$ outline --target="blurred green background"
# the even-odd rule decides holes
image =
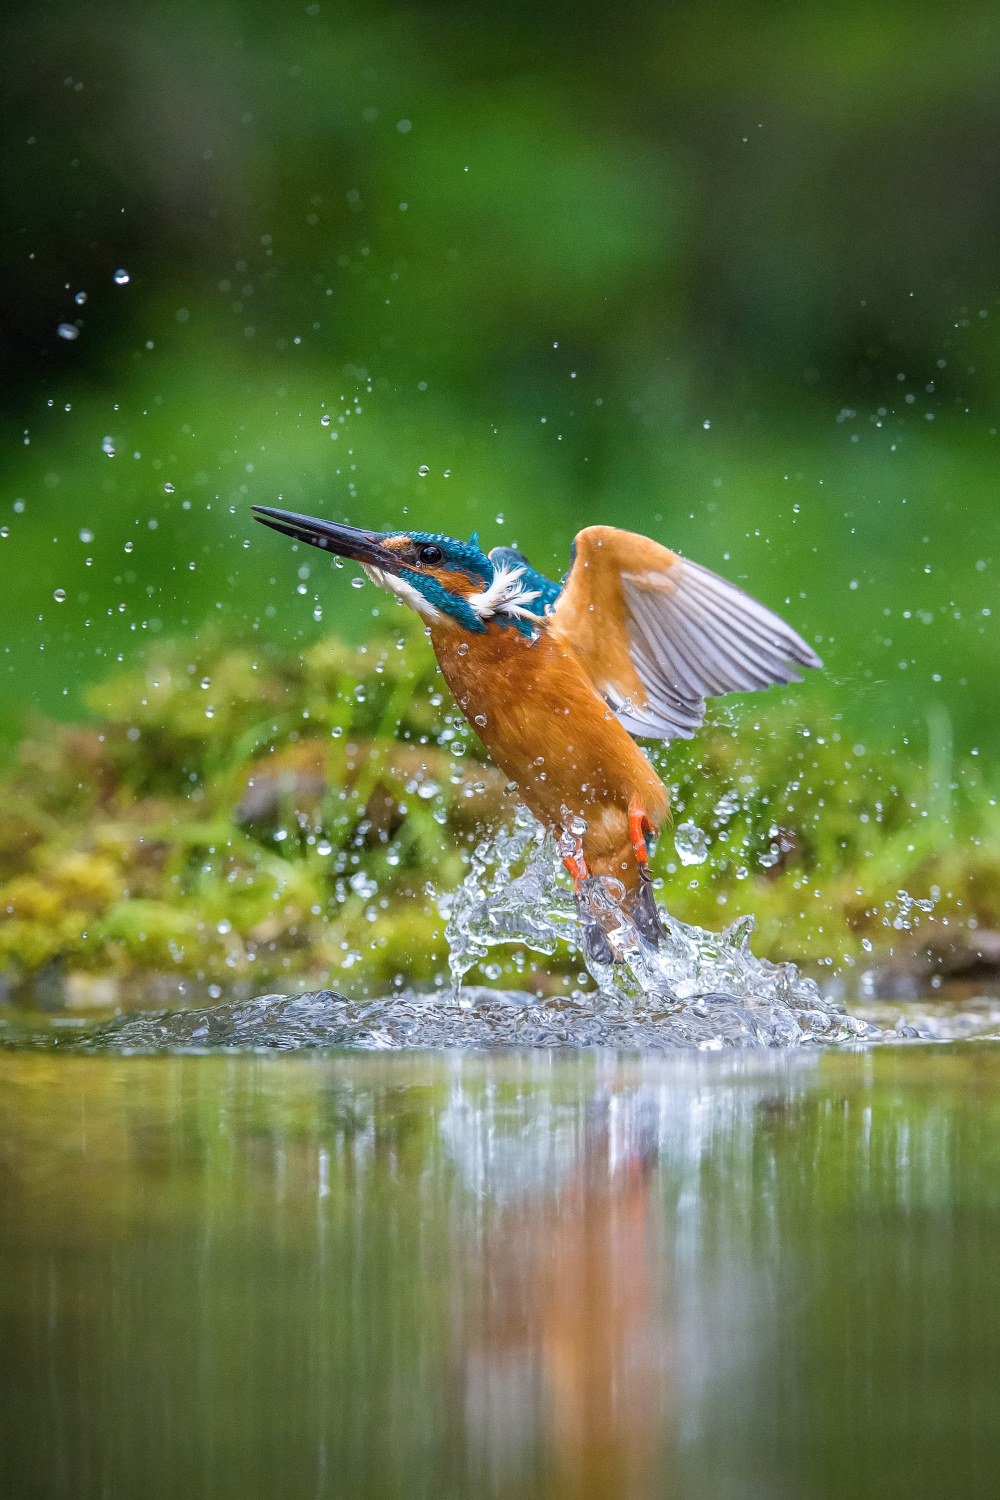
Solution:
[[[2,383],[3,731],[10,741],[32,706],[68,719],[83,714],[82,688],[162,634],[192,633],[210,618],[291,646],[336,630],[359,640],[387,601],[248,522],[250,502],[274,503],[369,525],[481,532],[486,546],[515,540],[558,577],[576,529],[597,520],[642,529],[734,578],[784,612],[823,653],[829,671],[809,685],[870,738],[926,745],[928,715],[950,714],[957,748],[1000,752],[1000,718],[994,713],[998,415],[997,274],[1000,221],[1000,11],[985,3],[754,4],[488,5],[175,1],[142,6],[14,0],[4,10]]]

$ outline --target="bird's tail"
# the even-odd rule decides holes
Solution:
[[[598,964],[607,965],[625,960],[629,949],[638,947],[637,937],[657,948],[666,935],[658,914],[651,880],[645,866],[641,866],[638,883],[629,891],[618,879],[608,875],[592,875],[576,883],[576,899],[584,946],[589,957]]]
[[[647,865],[643,863],[639,867],[639,883],[626,897],[624,905],[642,935],[655,946],[659,946],[660,940],[666,937],[666,933],[661,922],[655,900],[652,882]]]

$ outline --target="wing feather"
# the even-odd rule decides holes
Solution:
[[[657,612],[645,596],[626,588],[626,596],[633,619],[644,635],[658,646],[660,651],[684,662],[688,670],[688,685],[701,695],[724,692],[736,689],[749,690],[769,685],[758,669],[756,661],[740,650],[739,638],[732,638],[722,625],[717,625],[714,635],[699,611],[689,611],[688,617],[670,600]]]
[[[624,726],[634,735],[655,738],[691,737],[704,719],[707,697],[735,691],[751,691],[802,680],[799,668],[821,667],[821,661],[801,637],[777,615],[734,584],[648,539],[616,528],[590,526],[576,537],[570,574],[549,616],[551,632],[577,655],[594,684]]]
[[[781,659],[761,644],[754,643],[750,632],[741,631],[730,615],[720,610],[714,618],[710,612],[695,606],[685,612],[674,607],[671,625],[690,646],[696,658],[707,642],[715,640],[716,652],[715,660],[724,663],[715,683],[710,685],[706,677],[706,686],[719,693],[733,690],[733,678],[743,676],[745,689],[758,689],[772,685],[773,673],[782,671]]]

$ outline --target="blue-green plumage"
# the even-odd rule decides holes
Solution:
[[[519,568],[523,570],[522,582],[526,589],[537,591],[539,597],[533,604],[538,613],[543,614],[554,605],[562,589],[562,585],[554,582],[535,570],[526,557],[517,548],[500,546],[492,549],[489,559],[497,566],[504,566],[510,569]]]
[[[413,531],[397,530],[381,534],[386,538],[400,536],[408,538],[418,545],[436,545],[443,552],[443,566],[461,570],[479,575],[488,586],[494,575],[494,565],[482,551],[475,532],[467,543],[442,534]]]
[[[385,533],[385,537],[404,536],[419,545],[434,545],[442,551],[441,566],[480,576],[488,589],[499,567],[522,570],[522,583],[526,590],[537,591],[539,598],[532,602],[532,609],[540,614],[553,605],[562,588],[537,572],[520,551],[512,547],[496,547],[488,556],[482,552],[477,532],[466,543],[443,534],[401,530]],[[463,596],[449,590],[430,574],[401,567],[399,575],[437,609],[453,618],[469,631],[482,634],[489,626],[469,605]],[[513,627],[530,637],[533,628],[530,622],[516,615],[500,613],[492,618],[500,625]]]

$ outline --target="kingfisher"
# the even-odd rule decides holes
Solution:
[[[646,536],[603,524],[583,528],[573,541],[568,572],[560,584],[542,575],[515,547],[499,546],[484,554],[476,534],[467,541],[415,530],[378,532],[260,505],[251,507],[256,520],[288,536],[357,563],[371,580],[417,611],[425,620],[440,669],[466,719],[534,816],[552,832],[575,889],[585,946],[596,963],[610,963],[623,956],[622,925],[656,947],[664,936],[648,868],[650,846],[670,812],[667,789],[637,741],[691,738],[704,720],[707,697],[802,681],[799,668],[819,668],[823,663],[802,638],[776,614],[731,582]]]

